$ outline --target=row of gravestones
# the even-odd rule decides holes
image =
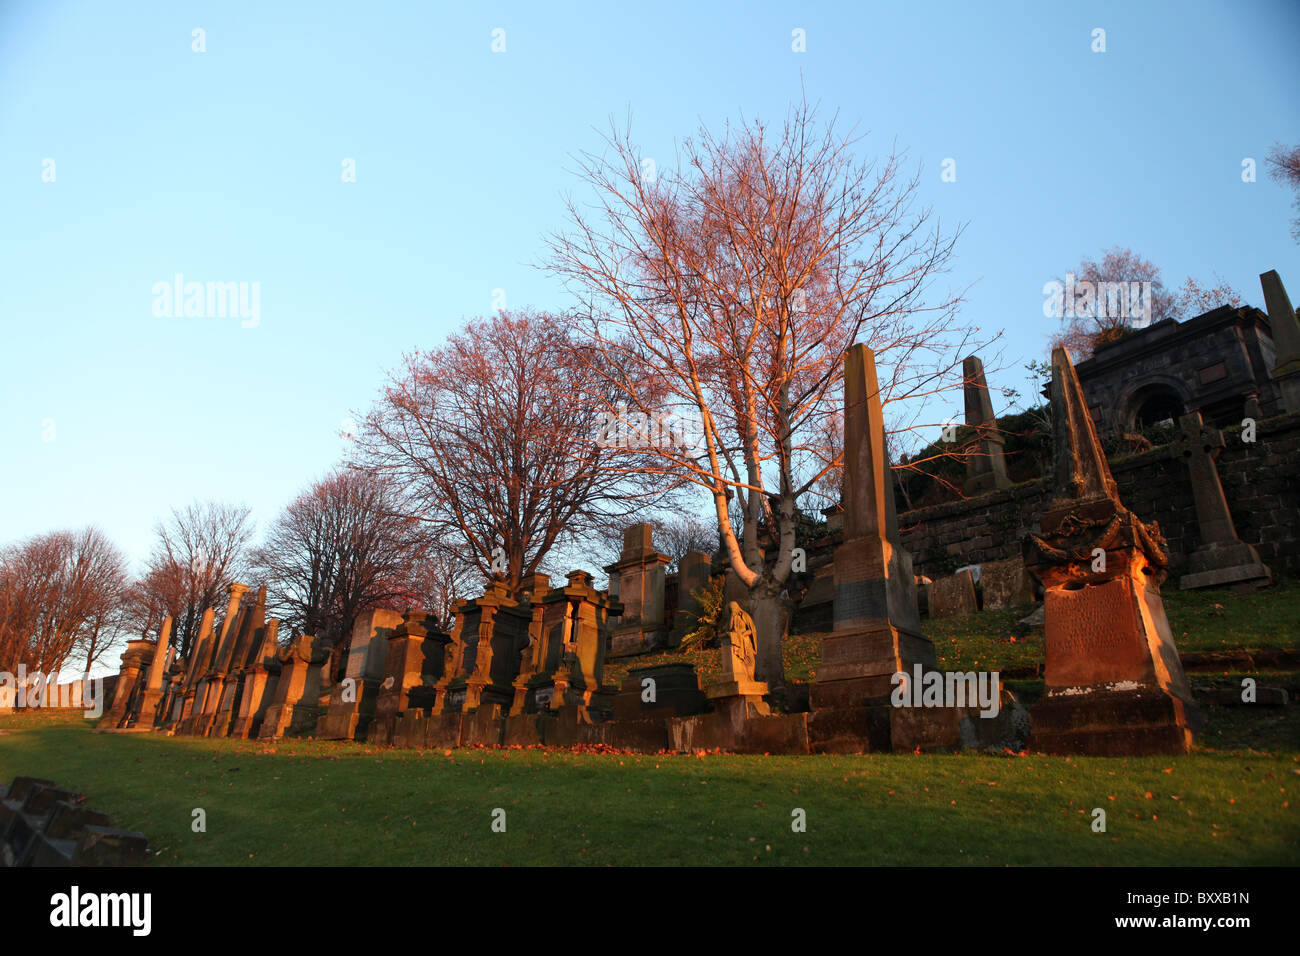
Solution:
[[[619,601],[593,589],[585,572],[573,572],[566,587],[552,589],[543,577],[516,599],[499,583],[459,607],[451,634],[430,627],[426,617],[376,611],[357,624],[343,680],[331,687],[314,732],[322,738],[428,743],[548,742],[548,730],[572,724],[578,742],[610,742],[618,727],[584,731],[610,702],[602,698],[601,673],[611,619],[639,645],[655,627],[664,558],[651,547],[648,525],[629,529],[622,559],[608,570],[618,583]],[[1120,754],[1185,752],[1190,743],[1191,698],[1159,595],[1169,560],[1158,527],[1144,523],[1122,505],[1067,352],[1057,349],[1052,360],[1051,406],[1055,447],[1054,496],[1025,541],[1025,569],[1044,591],[1046,696],[1036,705],[1035,746],[1053,751]],[[846,355],[844,534],[833,556],[834,618],[809,695],[810,714],[772,715],[741,649],[752,626],[733,612],[724,643],[724,687],[708,689],[712,712],[674,715],[661,725],[674,749],[694,749],[697,722],[732,750],[753,743],[749,728],[779,720],[772,751],[831,752],[959,746],[965,739],[989,740],[964,700],[910,709],[894,699],[898,675],[938,673],[933,643],[922,634],[912,561],[900,542],[873,354],[856,345]],[[264,624],[264,592],[248,618],[236,618],[235,595],[219,638],[201,646],[172,695],[171,722],[178,732],[273,736],[284,723],[282,708],[310,706],[313,696],[301,687],[284,692],[283,666],[273,686],[258,675],[278,658]],[[1025,573],[987,566],[982,571],[1014,604]],[[119,682],[113,708],[130,712],[135,678]],[[137,699],[149,705],[158,691],[156,656]]]

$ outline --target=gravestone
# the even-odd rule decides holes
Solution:
[[[374,712],[379,686],[383,679],[389,635],[403,622],[401,613],[391,609],[376,608],[362,614],[355,623],[348,652],[344,678],[331,689],[327,712],[319,719],[316,736],[320,739],[364,739]]]
[[[315,727],[320,711],[318,703],[323,666],[330,652],[325,639],[307,635],[297,635],[277,655],[280,665],[280,673],[269,705],[258,730],[258,738],[264,740],[277,739],[286,735],[296,735]]]
[[[612,632],[609,653],[610,658],[638,654],[666,647],[668,636],[665,612],[665,567],[673,559],[656,551],[652,539],[652,525],[641,522],[625,529],[621,560],[603,569],[613,578],[618,577],[617,599],[622,608],[618,623]]]
[[[247,739],[257,736],[263,721],[273,699],[281,670],[278,642],[278,621],[272,618],[262,630],[260,644],[251,650],[248,661],[241,670],[240,685],[237,701],[237,711],[230,729],[230,736],[241,739]]]
[[[981,360],[974,355],[963,360],[965,423],[976,435],[964,450],[965,454],[967,477],[964,487],[965,494],[972,497],[1010,486],[1006,468],[1004,452],[1005,439],[998,427],[992,406]]]
[[[448,647],[456,656],[455,665],[437,681],[432,714],[439,715],[461,711],[469,714],[481,706],[509,708],[514,698],[514,681],[518,676],[522,653],[529,643],[532,613],[531,604],[512,598],[504,582],[494,579],[481,597],[460,602],[455,611],[455,622]]]
[[[232,582],[228,587],[228,606],[219,636],[210,643],[211,657],[206,666],[201,663],[191,724],[186,733],[198,736],[207,736],[216,718],[216,714],[221,701],[221,690],[225,675],[222,665],[233,653],[233,643],[237,639],[239,627],[246,612],[241,607],[248,586]]]
[[[1039,522],[1039,533],[1030,533],[1025,540],[1025,567],[1044,585],[1045,696],[1031,708],[1031,749],[1050,753],[1110,755],[1186,754],[1192,740],[1187,718],[1192,699],[1165,614],[1160,590],[1168,560],[1158,525],[1144,523],[1122,505],[1067,351],[1057,348],[1052,357],[1051,407],[1054,445],[1054,497]]]
[[[694,593],[708,588],[710,584],[711,556],[703,552],[691,550],[681,557],[678,562],[678,578],[677,605],[669,644],[673,647],[680,646],[682,638],[696,627],[697,617],[700,607]]]
[[[1008,609],[1034,603],[1034,593],[1031,580],[1026,572],[1023,557],[1018,556],[1004,560],[984,563],[981,567],[981,583],[983,594],[983,609],[988,610]]]
[[[441,630],[433,617],[418,609],[409,610],[402,615],[402,622],[387,639],[388,643],[383,680],[380,684],[368,738],[371,743],[384,744],[392,742],[397,723],[410,708],[432,705],[432,687],[443,675],[444,647],[450,640],[450,636]]]
[[[823,639],[820,664],[809,696],[813,712],[809,728],[813,749],[819,752],[859,752],[865,749],[890,749],[891,694],[895,672],[910,672],[917,662],[931,669],[936,667],[934,645],[922,635],[910,555],[901,546],[895,510],[892,472],[886,455],[882,409],[873,355],[864,345],[855,345],[847,352],[845,372],[844,532],[833,559],[835,592],[833,632]]]
[[[214,608],[208,608],[203,613],[198,634],[194,639],[181,677],[177,695],[179,706],[174,705],[170,727],[176,733],[186,733],[193,719],[193,711],[196,701],[197,683],[203,665],[201,663],[208,651],[212,638],[212,631],[215,613]]]
[[[148,664],[154,652],[154,643],[146,640],[134,640],[129,642],[121,658],[121,664],[112,703],[104,714],[99,726],[105,729],[117,728],[124,720],[137,690],[143,668]]]
[[[135,720],[136,727],[152,728],[160,715],[159,708],[163,695],[163,680],[165,671],[171,664],[175,651],[170,642],[173,619],[169,614],[163,621],[146,677],[144,689]]]
[[[1188,558],[1186,572],[1178,582],[1182,590],[1229,585],[1265,585],[1271,583],[1271,572],[1262,562],[1255,548],[1238,538],[1223,490],[1215,460],[1225,444],[1221,430],[1203,423],[1201,414],[1194,411],[1180,417],[1181,437],[1170,447],[1174,457],[1182,458],[1187,464],[1197,515],[1200,544]]]
[[[1290,413],[1300,412],[1300,324],[1278,273],[1274,269],[1260,275],[1260,279],[1270,323],[1271,336],[1275,351],[1275,361],[1271,376],[1281,393],[1285,410]]]
[[[934,579],[929,586],[928,600],[929,616],[933,619],[978,612],[978,605],[973,576],[971,570],[962,570],[953,575]]]
[[[592,586],[593,577],[585,571],[575,570],[567,574],[567,585],[536,596],[532,608],[533,620],[529,645],[523,650],[510,711],[511,715],[558,710],[564,706],[589,707],[603,677],[608,618],[617,606]]]

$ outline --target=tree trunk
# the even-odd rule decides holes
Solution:
[[[769,581],[763,576],[750,591],[750,611],[757,634],[757,658],[754,679],[768,683],[773,692],[784,692],[785,680],[782,653],[782,646],[788,627],[788,618],[781,595],[782,586]]]

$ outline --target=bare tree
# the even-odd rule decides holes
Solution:
[[[94,658],[105,649],[100,629],[124,601],[128,584],[125,557],[98,528],[91,526],[77,532],[61,531],[39,535],[0,552],[0,669],[14,671],[18,665],[48,673],[58,671],[80,648]]]
[[[385,475],[341,468],[320,479],[290,503],[271,525],[264,542],[250,557],[257,578],[268,587],[269,603],[283,621],[301,633],[332,636],[337,652],[334,659],[343,660],[355,621],[363,613],[379,606],[408,604],[412,599],[411,568],[425,552],[422,524],[405,510],[397,489]]]
[[[920,400],[960,382],[959,357],[970,352],[970,333],[953,328],[957,296],[926,306],[930,286],[949,260],[957,236],[945,236],[926,210],[912,211],[918,179],[904,177],[898,153],[878,164],[854,158],[855,140],[819,123],[805,103],[792,109],[782,130],[751,121],[686,142],[676,167],[649,178],[627,132],[611,131],[606,156],[579,156],[580,172],[597,194],[592,208],[569,202],[570,230],[551,237],[551,266],[587,299],[596,369],[638,369],[641,375],[610,378],[633,413],[654,419],[683,416],[699,421],[699,442],[662,441],[653,446],[662,469],[705,490],[712,500],[719,532],[732,568],[748,588],[759,641],[758,676],[778,688],[784,684],[780,647],[785,627],[780,597],[791,572],[798,501],[836,464],[836,450],[826,443],[825,419],[841,413],[844,350],[858,340],[872,346],[882,369],[884,401]],[[738,536],[729,519],[729,501],[737,497],[744,523]],[[760,525],[776,544],[765,553],[760,547]]]
[[[1100,262],[1085,258],[1077,269],[1054,281],[1044,291],[1050,296],[1053,313],[1062,320],[1062,327],[1050,346],[1067,348],[1076,363],[1090,357],[1097,346],[1120,338],[1134,329],[1175,316],[1176,300],[1164,287],[1159,268],[1129,249],[1116,246],[1105,252]]]
[[[1286,147],[1280,143],[1275,143],[1266,159],[1270,169],[1270,178],[1281,185],[1292,188],[1296,193],[1295,208],[1300,211],[1300,146]],[[1300,244],[1300,215],[1292,221],[1292,238]]]
[[[553,547],[586,535],[597,525],[628,515],[657,492],[654,478],[616,473],[606,467],[613,454],[604,441],[597,410],[601,407],[600,380],[591,372],[560,319],[545,313],[500,314],[473,322],[439,349],[408,355],[367,417],[358,445],[361,464],[395,477],[435,539],[471,563],[483,579],[500,578],[516,591],[524,577],[537,572]]]
[[[228,586],[245,570],[243,564],[254,528],[248,507],[208,501],[194,503],[183,509],[173,509],[168,519],[155,526],[156,543],[141,585],[150,593],[145,602],[163,608],[173,616],[173,639],[181,656],[188,656],[198,633],[202,616],[207,609],[220,607]]]

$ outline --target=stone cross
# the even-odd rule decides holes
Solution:
[[[1272,578],[1254,548],[1239,539],[1230,513],[1215,461],[1226,443],[1220,430],[1203,422],[1201,414],[1194,411],[1180,417],[1181,436],[1172,447],[1172,454],[1187,462],[1202,543],[1188,559],[1188,571],[1179,582],[1181,590],[1252,581],[1267,583]]]

